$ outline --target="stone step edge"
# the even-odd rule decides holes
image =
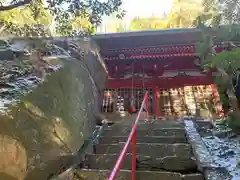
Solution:
[[[151,158],[163,159],[169,157],[180,158],[177,156],[163,156],[165,157],[153,156],[136,153],[138,154],[136,154],[137,158],[141,157],[139,158],[153,159]],[[113,156],[117,157],[115,156],[119,157],[120,155],[120,153],[112,153],[106,154],[102,153],[98,154],[93,153],[89,154],[86,154],[86,156],[91,156],[104,157],[109,157],[107,156],[115,157]],[[190,158],[196,161],[196,157],[195,159],[194,155],[190,156],[185,156],[185,158]],[[126,153],[125,157],[128,156],[132,157],[132,153]]]
[[[137,170],[136,173],[146,173],[150,175],[169,175],[170,180],[186,180],[190,179],[187,177],[191,176],[191,179],[196,179],[195,177],[201,176],[203,180],[203,175],[199,173],[197,173],[187,174],[187,175],[175,172],[159,171],[145,171]],[[111,170],[107,170],[89,169],[75,169],[75,173],[80,174],[86,172],[86,173],[90,172],[92,176],[94,174],[92,173],[103,174],[110,174]],[[130,170],[119,170],[118,174],[119,173],[122,173],[131,174],[132,171]]]
[[[174,128],[147,128],[147,126],[145,130],[145,128],[140,129],[142,128],[138,129],[138,128],[135,130],[139,131],[137,130],[142,131],[155,130],[153,131],[160,130],[158,131],[163,130],[181,130],[185,131],[185,127],[179,128],[180,127]],[[110,131],[114,130],[114,126],[110,126],[112,127],[105,128],[104,131]],[[125,129],[123,128],[127,129],[129,127],[126,127],[122,126],[124,127],[118,126],[120,128]],[[130,126],[129,129],[131,128]]]
[[[188,140],[186,136],[182,137],[176,136],[147,136],[139,137],[138,135],[137,139],[137,143],[141,142],[144,143],[150,143],[154,144],[161,143],[167,143],[171,144],[178,143],[188,143]],[[103,144],[120,143],[125,143],[127,141],[128,137],[129,136],[101,136],[97,139],[97,143],[95,144],[100,144],[105,145]]]
[[[195,156],[198,167],[198,170],[204,174],[205,180],[231,179],[231,176],[227,170],[223,167],[221,167],[217,164],[216,164],[207,148],[202,139],[200,135],[195,127],[194,122],[190,120],[185,120],[184,122],[186,127],[186,131],[188,142],[191,144],[192,148],[193,155]]]
[[[135,171],[138,172],[142,172],[151,173],[152,175],[152,173],[156,174],[154,173],[159,174],[178,174],[183,175],[180,173],[174,172],[160,171],[156,171],[140,170]],[[83,171],[92,172],[90,171],[95,172],[93,171],[98,172],[104,172],[109,173],[112,171],[110,170],[94,169],[79,168],[75,170],[79,171]],[[119,171],[124,172],[130,173],[133,171],[129,170],[120,169]]]
[[[120,153],[105,153],[107,154],[103,153],[98,154],[92,153],[86,154],[88,156],[93,156],[91,155],[96,156],[109,156],[107,155],[112,156],[120,156]],[[153,156],[146,155],[142,154],[137,154],[137,156],[145,157],[148,158],[152,158]],[[132,153],[126,153],[126,156],[132,156]],[[194,158],[195,160],[195,156],[193,154],[191,158]],[[170,157],[174,157],[178,158],[178,156],[172,156]],[[159,159],[163,159],[163,157],[159,157]],[[170,156],[166,156],[164,157],[168,157]]]
[[[149,118],[149,120],[144,120],[140,119],[139,124],[161,124],[165,123],[170,124],[182,124],[184,125],[183,121],[179,120],[156,120]],[[116,121],[115,125],[116,124],[121,124],[126,125],[128,124],[125,124],[120,121]],[[134,120],[130,120],[132,123],[135,122],[135,118]]]
[[[90,154],[85,154],[88,156],[94,155],[101,156],[105,156],[110,155],[108,156],[113,156],[117,155],[120,156],[120,154],[118,153],[102,154],[96,154],[92,153]],[[132,153],[126,153],[126,157],[128,155],[132,155]],[[143,156],[146,157],[151,157],[149,156]]]
[[[141,153],[137,153],[136,156],[141,158],[151,158],[164,159],[166,157],[173,157],[180,158],[177,156],[155,156],[145,155]],[[102,156],[106,156],[104,157],[110,156],[114,157],[115,156],[119,157],[120,155],[120,153],[107,153],[109,154],[101,153],[97,154],[93,153],[89,154],[86,154],[86,156],[100,156],[98,157]],[[185,158],[191,158],[195,160],[196,160],[195,156],[193,155],[189,156],[185,156]],[[131,158],[132,154],[133,153],[126,153],[125,157],[128,156],[130,156]]]
[[[143,136],[144,139],[144,137],[151,138],[155,139],[153,138],[159,139],[157,138],[162,139],[160,138],[165,139],[187,139],[186,136],[182,137],[176,136]],[[127,140],[128,136],[99,136],[99,138],[126,138]],[[142,138],[142,137],[136,137],[138,138]]]
[[[155,146],[173,146],[184,145],[191,146],[191,144],[187,143],[171,143],[173,144],[169,143],[171,144],[167,143],[136,143],[136,145]],[[97,144],[98,147],[98,145],[103,146],[112,146],[110,145],[114,146],[124,144],[127,142],[118,142],[120,143],[106,144]]]

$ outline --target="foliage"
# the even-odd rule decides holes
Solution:
[[[239,11],[239,4],[238,0],[229,0],[225,1],[219,0],[204,0],[205,11],[196,19],[195,24],[202,32],[202,40],[197,45],[197,49],[199,54],[201,58],[201,62],[204,67],[213,67],[217,69],[217,72],[214,78],[217,86],[220,92],[220,96],[222,103],[226,103],[227,96],[222,92],[227,92],[233,109],[237,112],[238,110],[236,97],[234,93],[236,84],[233,84],[233,80],[238,78],[239,74],[237,70],[240,68],[239,58],[240,56],[240,50],[234,42],[239,36],[239,31],[240,29],[238,17],[236,15]],[[217,53],[215,52],[216,44],[220,44],[225,47],[223,52]]]
[[[161,18],[156,16],[152,16],[143,18],[137,17],[133,18],[130,24],[130,27],[128,27],[132,30],[149,29],[155,29],[166,28],[167,26],[167,22],[165,18]]]
[[[231,50],[234,46],[233,40],[239,37],[239,33],[240,27],[237,23],[237,19],[235,17],[235,12],[238,8],[232,6],[234,5],[239,6],[236,4],[238,0],[229,0],[225,1],[219,0],[203,0],[204,10],[202,14],[198,16],[194,23],[200,29],[202,33],[202,40],[197,45],[197,50],[201,56],[202,64],[210,64],[214,61],[212,66],[216,66],[220,65],[221,69],[226,69],[221,65],[227,65],[235,53],[236,55],[236,48],[233,53],[224,51],[216,56],[215,48],[216,43],[219,42],[226,46],[226,50]],[[228,58],[228,60],[223,60],[224,58]],[[212,56],[215,56],[213,60]],[[215,60],[219,58],[219,61]],[[220,61],[226,61],[224,63]]]
[[[239,112],[236,111],[229,114],[229,122],[228,123],[229,127],[235,129],[233,130],[237,130],[237,128],[239,132],[240,124],[240,120],[239,122],[240,116]]]
[[[226,69],[228,71],[237,71],[238,68],[240,68],[240,48],[234,48],[229,51],[224,51],[220,53],[219,53],[211,58],[212,64],[210,64],[214,67],[218,67],[222,69]]]
[[[82,29],[88,30],[86,31],[90,33],[94,32],[94,27],[100,24],[104,15],[109,15],[114,12],[118,12],[117,17],[120,18],[124,16],[124,12],[120,8],[122,1],[120,0],[110,0],[106,1],[98,0],[56,0],[47,0],[46,2],[43,0],[16,0],[12,1],[8,1],[12,3],[5,5],[2,4],[4,3],[0,3],[0,12],[9,12],[9,10],[13,10],[20,9],[16,7],[28,7],[31,11],[31,16],[33,17],[37,24],[40,23],[36,20],[40,17],[43,17],[42,14],[47,8],[51,15],[54,19],[54,25],[56,26],[57,32],[63,35],[69,35],[80,32],[76,28],[75,30],[77,22],[81,19],[83,22],[88,21],[87,26]],[[75,21],[75,27],[71,24]],[[26,16],[30,17],[27,11]],[[81,23],[77,27],[82,25],[82,21]]]
[[[2,27],[1,31],[8,34],[11,34],[19,36],[41,36],[48,35],[49,33],[50,24],[51,24],[53,18],[52,17],[49,10],[46,10],[43,6],[39,6],[39,15],[36,17],[33,16],[31,7],[32,6],[28,5],[27,6],[10,10],[8,11],[4,11],[0,12],[0,19],[2,26]]]
[[[92,34],[96,32],[96,29],[94,25],[89,22],[87,18],[78,17],[70,18],[70,19],[59,16],[58,19],[59,17],[59,22],[56,27],[56,33],[62,35],[68,36],[81,35],[87,35]],[[63,20],[60,21],[60,19],[61,19]]]
[[[222,16],[222,22],[225,24],[237,24],[240,22],[239,11],[240,13],[240,8],[239,3],[240,5],[240,0],[218,0],[219,9]]]
[[[153,29],[172,28],[189,27],[193,27],[196,19],[202,14],[203,14],[204,9],[204,5],[198,0],[173,0],[173,5],[169,13],[165,15],[161,16],[152,16],[143,18],[137,17],[133,18],[130,24],[130,29],[132,30],[147,29]]]
[[[168,15],[168,27],[174,28],[179,27],[192,27],[194,21],[200,14],[203,11],[203,7],[201,3],[200,2],[202,1],[194,0],[174,0],[173,3],[173,5]]]

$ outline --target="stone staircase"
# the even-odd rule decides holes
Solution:
[[[141,180],[204,180],[203,176],[197,169],[197,162],[193,156],[191,146],[187,141],[187,140],[183,123],[178,121],[154,121],[150,122],[140,121],[137,130],[137,168],[136,179]],[[74,178],[81,180],[107,180],[109,174],[113,168],[122,150],[131,130],[132,122],[119,122],[109,127],[106,128],[99,139],[99,143],[94,148],[94,153],[87,155],[85,160],[82,164],[75,172]],[[131,180],[131,145],[116,179],[119,180]]]

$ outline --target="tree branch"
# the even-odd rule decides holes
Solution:
[[[0,6],[0,11],[5,11],[9,10],[22,6],[29,4],[31,1],[32,0],[22,0],[24,1],[20,1],[16,3],[6,6]]]

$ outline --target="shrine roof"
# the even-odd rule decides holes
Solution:
[[[200,40],[200,30],[196,28],[175,28],[177,29],[173,29],[151,30],[141,31],[123,32],[119,33],[97,34],[92,37],[92,38],[99,46],[102,49],[120,49],[131,48],[146,47],[150,47],[162,45],[166,45],[187,44],[191,44],[195,43]]]

